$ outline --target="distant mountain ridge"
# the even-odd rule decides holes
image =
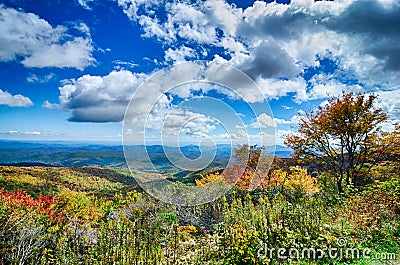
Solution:
[[[46,142],[16,141],[0,140],[0,164],[21,164],[29,165],[40,164],[52,166],[88,166],[92,165],[118,167],[126,167],[126,163],[123,151],[123,146],[119,144],[112,144],[76,142],[54,142],[50,141]],[[180,147],[157,145],[134,145],[130,146],[125,146],[133,156],[128,159],[139,163],[145,160],[145,156],[148,155],[157,168],[169,168],[171,164],[165,154],[165,150],[170,155],[177,156],[181,153],[189,159],[196,159],[201,155],[200,147],[196,145],[188,145]],[[231,155],[232,150],[230,144],[219,144],[216,151],[211,147],[202,147],[204,152],[209,153],[216,153],[215,166],[223,166]],[[286,147],[277,145],[275,155],[282,157],[289,157],[292,151]],[[145,149],[148,154],[143,154]]]

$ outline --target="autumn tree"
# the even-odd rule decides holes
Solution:
[[[265,180],[268,176],[272,161],[273,161],[274,157],[270,155],[263,154],[264,149],[266,148],[255,145],[242,144],[244,145],[238,145],[234,150],[233,156],[235,161],[224,169],[222,173],[216,171],[205,175],[201,175],[200,178],[195,180],[196,186],[202,186],[214,181],[221,179],[226,183],[235,184],[237,188],[244,190],[253,190],[257,188],[265,188],[267,183]]]
[[[272,162],[275,158],[273,156],[265,154],[265,147],[260,147],[256,145],[249,145],[245,144],[237,146],[234,150],[234,157],[241,162],[240,164],[245,167],[244,172],[241,178],[237,181],[237,185],[242,189],[246,189],[251,190],[258,188],[265,189],[265,180],[269,177],[268,173],[270,170]]]
[[[377,140],[381,142],[381,146],[377,148],[383,148],[383,150],[379,153],[383,153],[384,157],[385,160],[399,163],[400,159],[400,124],[396,123],[394,127],[394,130],[390,132],[383,132],[383,137],[381,137]]]
[[[307,173],[307,169],[299,166],[294,166],[286,165],[286,160],[261,153],[266,149],[255,145],[238,145],[234,150],[233,157],[241,162],[230,165],[222,172],[227,173],[223,175],[218,170],[208,174],[202,175],[195,181],[196,186],[203,186],[215,181],[223,180],[227,183],[234,183],[238,189],[245,190],[250,190],[259,189],[264,190],[277,188],[300,192],[306,194],[315,194],[318,190],[317,184],[317,179],[312,177]]]
[[[315,111],[306,112],[304,116],[299,115],[299,122],[297,126],[298,133],[288,135],[285,140],[285,144],[293,149],[295,157],[307,161],[319,162],[325,165],[332,171],[335,178],[338,190],[341,194],[344,190],[342,183],[358,185],[362,185],[363,174],[367,171],[375,164],[379,162],[390,143],[382,132],[380,125],[388,118],[381,108],[377,108],[373,105],[377,97],[374,95],[356,94],[343,92],[342,97],[331,97],[325,105],[320,107]]]

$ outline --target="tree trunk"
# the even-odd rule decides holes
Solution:
[[[351,174],[349,169],[347,169],[346,174],[346,184],[349,185],[350,185]]]
[[[340,194],[344,193],[343,187],[342,184],[342,179],[338,179],[337,182],[338,193]]]

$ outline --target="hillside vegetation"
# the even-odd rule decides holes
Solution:
[[[1,263],[6,264],[132,264],[139,261],[149,264],[278,264],[284,261],[289,263],[320,264],[334,263],[375,264],[376,260],[362,258],[346,259],[271,259],[258,255],[261,248],[314,248],[337,245],[337,239],[346,238],[346,247],[361,249],[370,248],[373,253],[400,253],[400,182],[397,169],[390,163],[378,166],[374,172],[377,181],[361,190],[354,189],[344,194],[338,194],[327,173],[320,174],[317,181],[299,183],[297,179],[307,173],[300,168],[291,170],[287,184],[272,185],[267,189],[250,192],[238,187],[219,200],[209,204],[193,207],[179,207],[164,204],[139,191],[131,191],[137,188],[133,179],[122,169],[93,167],[75,168],[23,167],[0,167],[0,179],[2,188],[0,192],[0,239]],[[278,168],[274,174],[284,176],[284,172]]]

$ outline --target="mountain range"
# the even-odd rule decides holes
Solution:
[[[44,141],[40,142],[26,141],[18,141],[0,140],[0,164],[5,165],[17,164],[24,165],[30,165],[67,166],[75,167],[96,165],[100,166],[123,167],[127,167],[124,155],[122,144],[98,143],[93,143],[62,141]],[[129,162],[136,163],[138,168],[140,168],[140,163],[148,161],[147,155],[157,169],[167,169],[173,167],[169,159],[176,157],[182,157],[181,153],[188,159],[197,159],[202,154],[198,145],[188,145],[180,147],[157,145],[133,145],[125,147],[129,154]],[[219,144],[216,148],[210,147],[202,147],[203,155],[212,155],[216,154],[211,166],[222,167],[227,163],[232,152],[230,144]],[[282,157],[290,157],[292,151],[286,147],[277,145],[275,155]]]

